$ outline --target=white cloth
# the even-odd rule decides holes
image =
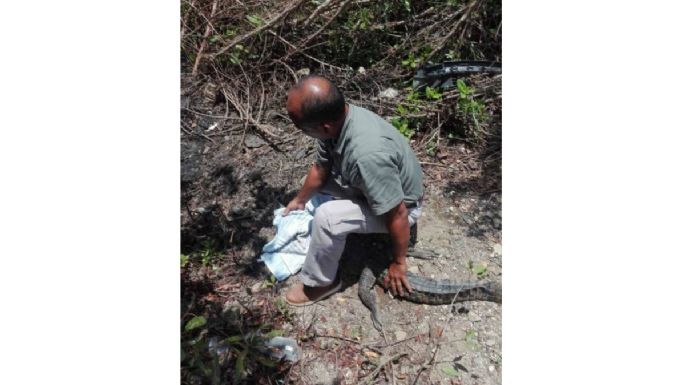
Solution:
[[[287,216],[282,216],[284,207],[274,210],[273,224],[276,228],[276,236],[263,247],[261,255],[259,259],[265,263],[277,280],[281,281],[298,272],[304,263],[308,251],[311,238],[311,224],[316,207],[332,199],[330,196],[318,194],[313,197],[305,206],[304,210],[291,211]]]

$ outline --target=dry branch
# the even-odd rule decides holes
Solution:
[[[236,45],[253,36],[271,27],[289,14],[301,5],[306,0],[298,0],[296,2],[269,21],[263,25],[255,29],[248,33],[241,36],[237,37],[230,42],[225,46],[211,56],[215,57],[224,53]]]
[[[280,139],[283,137],[274,133],[271,131],[276,129],[276,128],[268,124],[261,123],[252,117],[249,106],[244,106],[239,100],[239,99],[233,92],[229,91],[224,87],[222,87],[222,92],[227,101],[237,110],[239,114],[241,119],[247,124],[251,125],[256,128],[260,132],[266,134],[271,137]]]
[[[345,8],[349,4],[351,0],[346,0],[342,2],[335,13],[324,25],[298,45],[296,50],[302,50],[306,45],[308,43],[317,36],[332,23]],[[288,53],[287,57],[296,52],[294,51]]]
[[[305,21],[303,24],[304,27],[307,27],[309,24],[322,10],[330,5],[332,0],[326,0],[321,4],[319,5]]]
[[[194,66],[193,65],[192,75],[197,75],[198,69],[203,56],[203,53],[207,46],[208,39],[210,34],[213,29],[212,24],[211,26],[211,21],[216,13],[217,5],[219,0],[214,0],[212,6],[209,18],[207,20],[207,24],[200,47],[198,51]]]
[[[460,19],[456,22],[454,27],[450,31],[430,53],[427,57],[426,60],[431,58],[439,51],[444,48],[449,39],[461,28],[463,23],[467,20],[471,13],[478,9],[480,5],[480,0],[474,0],[466,6],[465,5],[464,11]],[[463,36],[463,32],[466,30],[463,27],[461,36]],[[460,41],[462,40],[460,36]]]
[[[317,62],[322,65],[342,71],[344,71],[344,69],[325,62],[312,56],[300,51],[297,46],[296,46],[271,30],[267,31],[276,37],[284,43],[294,50],[285,57],[284,59],[293,54],[298,53],[308,58]],[[277,61],[284,64],[283,60],[277,58]],[[295,75],[296,79],[297,81],[297,77]]]

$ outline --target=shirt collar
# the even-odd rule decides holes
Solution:
[[[342,152],[342,148],[344,143],[345,143],[348,132],[348,128],[353,117],[354,112],[356,107],[351,104],[348,104],[349,108],[343,125],[339,133],[337,138],[332,139],[333,149],[339,156]]]

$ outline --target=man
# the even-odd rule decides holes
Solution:
[[[334,199],[321,204],[314,213],[311,243],[301,274],[302,283],[289,290],[285,296],[287,303],[298,306],[312,304],[340,290],[340,282],[337,272],[347,235],[351,233],[388,233],[392,239],[393,259],[389,266],[385,286],[396,295],[412,290],[406,277],[407,265],[406,257],[410,235],[410,226],[416,222],[421,212],[421,200],[423,195],[422,172],[418,161],[407,141],[395,128],[373,112],[345,103],[344,97],[330,81],[320,76],[308,76],[296,84],[289,92],[287,102],[288,114],[295,125],[307,135],[317,139],[317,157],[307,175],[303,186],[295,198],[286,207],[284,215],[293,210],[304,209],[305,203],[315,194],[320,192],[332,195]]]

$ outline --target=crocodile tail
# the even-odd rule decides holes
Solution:
[[[500,304],[502,303],[502,288],[501,283],[497,282],[492,282],[491,281],[489,290],[490,292],[491,300]]]

